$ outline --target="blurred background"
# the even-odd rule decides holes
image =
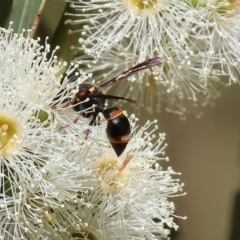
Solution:
[[[163,167],[171,166],[177,172],[183,173],[180,177],[181,181],[185,183],[184,191],[188,194],[185,196],[172,199],[176,207],[176,214],[182,216],[187,216],[187,220],[175,219],[180,227],[178,232],[174,232],[171,239],[176,240],[240,240],[240,143],[239,139],[240,133],[240,87],[237,85],[227,88],[223,87],[219,89],[222,94],[221,98],[216,100],[214,108],[209,106],[202,109],[203,113],[202,117],[198,120],[193,114],[188,116],[186,121],[181,121],[178,116],[167,112],[163,109],[160,114],[141,114],[140,118],[143,124],[147,120],[158,119],[160,133],[165,131],[167,144],[166,155],[170,157],[170,161]],[[58,0],[47,0],[47,4],[43,12],[39,29],[41,36],[51,36],[56,27],[63,10],[64,5],[64,1]],[[130,113],[132,109],[125,109]]]

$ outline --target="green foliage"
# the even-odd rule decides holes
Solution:
[[[8,27],[10,21],[14,21],[12,27],[16,33],[21,33],[23,28],[24,29],[30,29],[35,30],[38,24],[41,14],[41,12],[43,8],[46,1],[47,0],[14,0],[16,1],[10,0],[0,0],[0,25],[3,27]]]

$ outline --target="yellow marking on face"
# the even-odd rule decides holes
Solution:
[[[95,91],[97,89],[93,86],[87,90],[91,93]]]

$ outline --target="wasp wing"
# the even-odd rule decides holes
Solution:
[[[98,95],[98,93],[96,94],[86,94],[83,96],[90,99],[95,98],[107,99],[116,100],[125,100],[132,103],[136,103],[137,102],[132,99],[121,97],[112,95],[108,95],[100,93]]]
[[[114,84],[115,83],[132,75],[142,70],[153,67],[157,65],[159,65],[164,62],[164,59],[159,57],[157,57],[145,61],[127,70],[111,79],[104,83],[99,86],[102,88],[107,88]]]

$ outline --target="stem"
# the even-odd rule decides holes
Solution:
[[[32,31],[30,36],[33,38],[34,38],[37,28],[39,24],[43,9],[46,2],[46,0],[42,0],[41,4],[40,5],[37,13],[33,23],[32,26]]]

